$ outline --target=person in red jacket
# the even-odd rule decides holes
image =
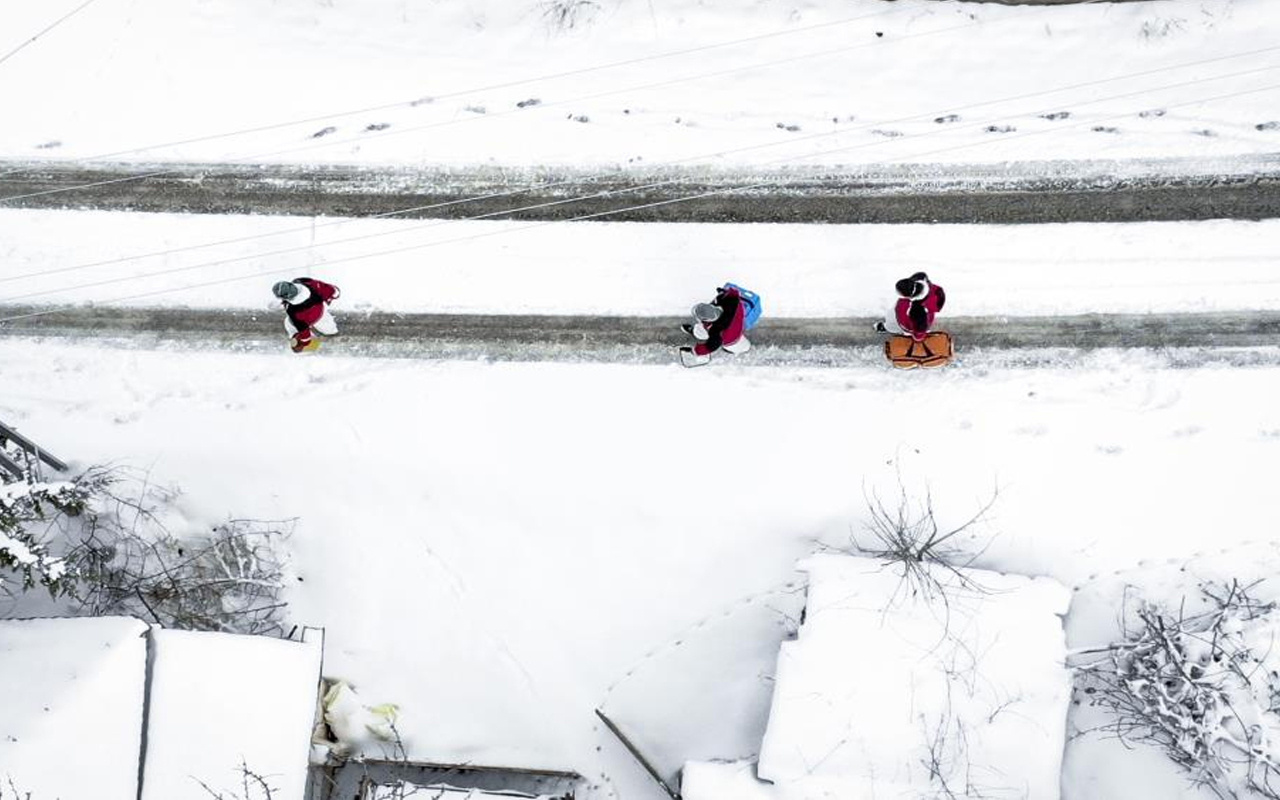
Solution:
[[[946,296],[942,287],[931,282],[925,272],[917,272],[908,278],[898,281],[895,288],[900,296],[884,321],[875,323],[874,330],[884,333],[900,333],[911,337],[917,341],[923,341],[929,333],[934,323],[937,313],[941,311],[946,301]]]
[[[336,323],[328,311],[329,304],[340,297],[340,291],[336,286],[308,277],[302,277],[289,281],[281,281],[273,284],[272,292],[281,302],[286,314],[285,327],[291,338],[291,348],[296,354],[319,346],[318,340],[313,339],[315,334],[334,335],[338,332]]]
[[[683,347],[679,350],[681,363],[687,367],[704,365],[710,361],[710,355],[722,348],[727,352],[738,354],[747,352],[751,346],[745,335],[745,310],[741,294],[737,288],[732,286],[719,287],[713,303],[697,303],[693,309],[694,323],[681,327],[695,338],[695,344],[691,347]]]

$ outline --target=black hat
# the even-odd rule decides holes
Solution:
[[[914,277],[900,280],[895,284],[896,291],[903,297],[913,300],[918,300],[923,299],[928,290],[928,286],[925,280],[918,279]],[[923,275],[923,273],[917,273],[917,275]]]

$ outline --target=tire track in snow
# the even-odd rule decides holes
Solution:
[[[609,212],[604,221],[757,223],[986,223],[1105,222],[1280,217],[1280,158],[1268,154],[1230,158],[1015,162],[988,164],[884,164],[776,169],[724,168],[674,168],[602,174],[557,167],[426,169],[213,164],[164,164],[160,175],[155,164],[82,164],[51,162],[0,161],[0,184],[0,208],[61,208],[195,213],[359,217],[394,215],[404,218],[558,220]]]

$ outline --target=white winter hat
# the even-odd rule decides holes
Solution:
[[[718,306],[706,303],[696,303],[692,309],[692,315],[697,319],[705,323],[714,321],[718,319],[722,313],[722,309]]]

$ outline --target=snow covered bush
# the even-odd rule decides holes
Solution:
[[[127,469],[94,467],[68,482],[49,483],[28,480],[0,485],[0,591],[15,585],[20,592],[41,585],[66,605],[65,612],[93,615],[129,615],[179,629],[279,635],[286,632],[281,594],[285,581],[282,543],[293,523],[234,519],[210,528],[193,526],[173,510],[177,492],[163,489]],[[170,519],[177,519],[181,527],[170,528]]]
[[[285,577],[282,545],[293,523],[233,519],[206,530],[171,532],[164,519],[176,493],[145,482],[126,482],[118,472],[95,495],[85,515],[79,542],[66,557],[76,574],[76,597],[83,611],[93,615],[130,615],[176,629],[281,635],[286,632],[282,594]],[[128,494],[119,490],[121,485],[134,487]]]
[[[97,486],[96,476],[88,475],[71,482],[48,483],[30,479],[0,484],[0,590],[7,590],[6,575],[15,576],[23,591],[38,585],[43,586],[55,597],[68,593],[74,584],[75,577],[66,560],[51,553],[49,549],[51,533],[58,530],[60,520],[81,515]]]
[[[1104,654],[1100,658],[1076,666],[1078,686],[1092,704],[1110,713],[1111,719],[1101,730],[1128,742],[1152,743],[1220,798],[1235,800],[1251,797],[1280,798],[1280,646],[1280,615],[1274,602],[1259,602],[1250,593],[1258,583],[1246,585],[1233,581],[1227,584],[1203,583],[1197,597],[1185,598],[1175,609],[1142,601],[1126,625],[1123,640],[1102,648],[1076,653],[1076,657]]]

